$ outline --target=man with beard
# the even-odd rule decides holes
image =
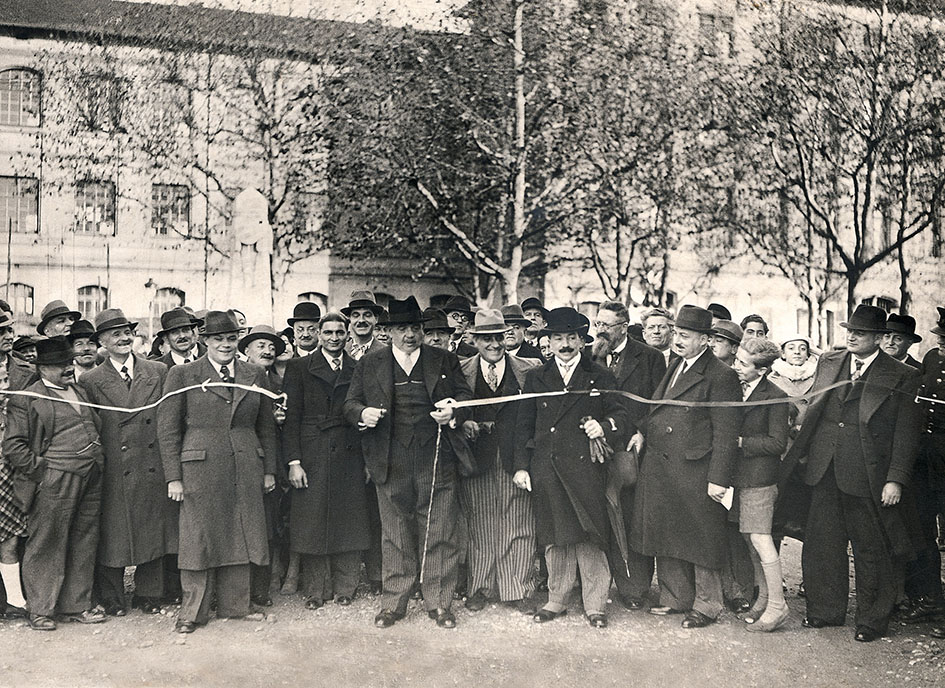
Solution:
[[[922,341],[922,337],[915,334],[916,322],[912,316],[890,313],[887,319],[886,326],[888,330],[884,336],[881,348],[895,360],[915,368],[921,368],[921,363],[908,353],[911,346]]]
[[[166,486],[157,439],[156,409],[152,408],[132,414],[101,410],[101,436],[105,458],[102,498],[101,532],[95,578],[95,597],[109,616],[125,616],[124,567],[135,566],[135,605],[148,614],[160,613],[160,601],[165,592],[163,557],[176,551],[178,510],[176,504],[167,499]],[[154,403],[161,397],[167,368],[164,364],[139,358],[132,351],[136,323],[128,321],[120,309],[106,309],[96,317],[95,339],[107,350],[107,360],[80,379],[80,386],[94,404],[124,408],[132,408]],[[75,334],[79,321],[70,336]]]
[[[312,302],[301,302],[296,305],[293,311],[293,316],[287,320],[288,325],[293,328],[295,345],[300,357],[310,353],[318,347],[317,331],[321,313],[319,306]]]
[[[672,340],[674,332],[674,315],[669,311],[662,308],[653,308],[642,313],[641,322],[643,328],[643,337],[644,343],[656,349],[662,353],[667,367],[672,359]]]
[[[72,323],[80,319],[83,315],[77,311],[70,310],[62,300],[54,300],[48,304],[42,309],[40,321],[36,329],[39,334],[47,337],[51,337],[69,334]]]
[[[88,402],[88,398],[75,384],[72,346],[63,335],[38,341],[37,365],[40,379],[26,389],[36,395],[61,399],[14,397],[9,400],[3,450],[4,460],[14,469],[14,489],[18,503],[28,518],[28,535],[22,565],[23,580],[28,604],[30,628],[42,631],[56,630],[56,614],[64,620],[82,623],[100,623],[108,617],[92,608],[91,592],[99,534],[103,457],[99,433],[99,417],[91,409],[75,402]]]
[[[476,349],[466,341],[465,334],[471,323],[474,316],[469,300],[459,295],[450,297],[441,310],[447,315],[447,322],[451,324],[454,330],[450,338],[448,346],[449,351],[455,353],[462,359],[477,354]]]
[[[423,310],[423,324],[422,322],[424,343],[428,346],[444,350],[450,350],[451,343],[451,335],[456,332],[456,328],[450,326],[446,315],[442,310],[433,307]]]
[[[74,353],[75,375],[77,380],[94,369],[97,363],[98,355],[98,344],[96,339],[95,328],[88,320],[79,320],[71,325],[70,333],[66,336],[72,345]]]
[[[161,329],[156,336],[163,338],[169,349],[164,355],[155,359],[169,367],[190,363],[205,354],[206,347],[198,342],[197,328],[203,325],[203,321],[194,317],[184,309],[179,307],[166,312],[161,315]]]
[[[375,339],[374,332],[379,316],[383,309],[376,304],[374,294],[370,291],[353,291],[347,307],[341,309],[341,313],[350,320],[350,338],[346,345],[346,352],[357,362],[365,353],[376,350],[384,345]]]
[[[543,307],[542,301],[535,297],[529,297],[524,300],[521,305],[524,317],[531,323],[526,327],[525,336],[525,341],[535,346],[539,346],[540,331],[545,327],[545,320],[549,311]]]
[[[629,337],[627,331],[629,313],[625,305],[618,302],[611,301],[601,304],[595,324],[596,336],[592,351],[595,362],[609,369],[615,375],[618,389],[648,399],[652,397],[665,372],[665,361],[660,352]],[[654,558],[629,550],[629,558],[624,562],[619,544],[614,537],[609,545],[608,558],[620,601],[627,609],[638,610],[645,607],[654,571]],[[645,404],[624,398],[629,420],[628,435],[636,433],[648,410]],[[621,489],[620,498],[627,534],[631,532],[633,510],[634,486]],[[640,438],[627,447],[628,451],[639,452]]]
[[[502,307],[501,311],[503,315],[505,324],[509,327],[505,334],[505,344],[507,353],[520,358],[534,359],[540,362],[544,360],[538,347],[525,340],[526,330],[533,325],[532,321],[525,317],[520,306],[511,304]]]
[[[715,319],[713,323],[710,342],[709,346],[712,352],[721,362],[730,367],[734,364],[735,356],[743,337],[743,330],[731,320]]]

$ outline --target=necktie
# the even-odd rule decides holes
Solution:
[[[854,371],[851,377],[852,380],[856,381],[861,377],[862,373],[863,365],[863,361],[855,358],[854,361]]]
[[[498,386],[498,380],[496,366],[495,362],[490,362],[487,368],[486,381],[492,391],[496,390]]]
[[[185,364],[189,364],[191,361],[192,360],[188,357],[185,357],[183,363]]]
[[[223,382],[231,382],[229,370],[227,365],[222,365],[220,371],[220,377]]]
[[[351,355],[355,360],[360,360],[364,353],[365,353],[366,347],[365,345],[356,345],[352,348]]]
[[[611,358],[609,366],[611,371],[615,371],[618,365],[621,353],[622,352],[614,352],[610,354]]]
[[[750,383],[746,382],[741,382],[741,386],[743,394],[743,398],[747,400],[747,395],[750,385]]]
[[[121,375],[127,387],[130,388],[132,384],[132,379],[129,373],[127,366],[123,365],[120,370]]]
[[[341,362],[339,358],[334,358],[330,359],[330,364],[333,370],[337,372],[341,367]]]

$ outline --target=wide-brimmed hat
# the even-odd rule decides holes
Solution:
[[[445,312],[438,308],[431,307],[424,310],[422,314],[423,319],[422,324],[425,331],[441,330],[451,334],[455,332],[455,327],[450,326]]]
[[[82,315],[79,311],[70,310],[62,300],[54,300],[45,306],[41,312],[41,319],[36,329],[38,333],[42,335],[47,324],[53,319],[63,315],[67,315],[71,316],[73,321],[80,319]]]
[[[710,303],[706,308],[715,318],[725,320],[732,320],[731,311],[723,305],[716,303]]]
[[[95,318],[95,330],[96,336],[107,330],[125,327],[129,327],[134,331],[138,323],[129,321],[120,309],[106,309],[97,314]]]
[[[937,323],[935,327],[931,328],[930,332],[937,335],[945,335],[945,308],[941,307],[936,307],[938,312],[939,318]]]
[[[199,327],[203,325],[203,320],[197,318],[181,307],[177,307],[161,314],[161,329],[156,336],[162,336],[170,331],[184,327]]]
[[[713,327],[711,333],[720,336],[736,344],[740,344],[744,334],[742,328],[737,324],[729,320],[718,320]]]
[[[458,295],[454,295],[449,298],[441,308],[446,314],[456,311],[465,313],[471,318],[475,315],[471,307],[470,301],[465,297]]]
[[[77,340],[83,338],[87,338],[96,343],[98,342],[96,331],[92,323],[83,319],[81,319],[74,322],[70,328],[70,332],[66,337],[68,341],[72,344]]]
[[[370,309],[377,317],[384,308],[379,306],[372,291],[365,290],[357,291],[352,292],[347,306],[340,309],[341,313],[349,318],[351,311],[358,309]]]
[[[550,311],[544,307],[541,301],[536,297],[528,297],[522,302],[521,307],[523,312],[530,309],[538,309],[542,314],[543,318],[547,319],[548,315]]]
[[[548,312],[545,328],[540,331],[542,335],[577,333],[585,337],[589,329],[590,324],[587,318],[573,308],[569,307],[559,307]]]
[[[507,307],[500,310],[483,308],[476,313],[473,326],[467,332],[473,335],[502,334],[509,331],[512,328],[504,314]],[[513,307],[521,311],[517,305]]]
[[[65,336],[60,335],[36,341],[37,357],[34,362],[37,366],[48,365],[61,365],[72,363],[73,359],[73,349],[71,344]]]
[[[411,295],[402,300],[395,299],[391,299],[388,304],[389,315],[388,324],[392,325],[403,324],[419,324],[423,322],[423,313],[415,297]]]
[[[711,335],[713,314],[708,309],[704,309],[697,306],[689,305],[683,305],[678,312],[674,324],[677,329],[686,329]]]
[[[915,343],[922,341],[922,337],[915,333],[916,325],[916,320],[911,316],[891,313],[888,316],[886,323],[887,332],[900,334],[910,338]]]
[[[19,336],[14,342],[12,346],[13,351],[21,352],[31,347],[35,347],[37,341],[28,336]]]
[[[286,320],[291,327],[295,322],[302,321],[311,321],[316,322],[320,320],[321,316],[321,311],[318,305],[313,302],[299,302],[294,308],[292,317]]]
[[[840,326],[851,331],[853,329],[867,332],[884,333],[888,331],[886,327],[886,311],[879,307],[861,304],[854,311],[847,322],[841,322]]]
[[[241,353],[245,353],[246,349],[251,342],[260,339],[264,339],[273,343],[275,347],[275,355],[278,356],[284,353],[286,349],[286,344],[280,335],[275,332],[274,328],[267,325],[257,325],[251,329],[249,333],[240,339],[238,343],[238,349]]]
[[[501,313],[505,323],[509,325],[519,324],[525,327],[531,326],[532,322],[525,317],[523,311],[522,307],[516,304],[511,304],[501,307]]]
[[[234,318],[224,311],[209,311],[204,318],[204,327],[201,333],[206,336],[239,332],[241,328]]]

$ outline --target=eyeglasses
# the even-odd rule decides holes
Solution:
[[[594,324],[595,328],[599,330],[602,329],[609,329],[617,327],[621,325],[625,325],[629,321],[622,321],[615,323],[605,323],[597,320]]]
[[[471,320],[466,314],[459,312],[452,312],[448,313],[448,318],[457,322],[467,323]]]

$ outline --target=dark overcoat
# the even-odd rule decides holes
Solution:
[[[653,406],[643,422],[645,444],[636,491],[631,533],[631,548],[645,555],[675,558],[711,569],[720,569],[724,560],[726,509],[707,495],[708,482],[725,487],[732,485],[740,417],[738,408],[699,407],[660,404]],[[669,384],[684,359],[678,358],[672,362],[654,395],[654,399],[707,402],[742,400],[741,387],[736,373],[706,349],[682,375],[674,387]]]
[[[618,389],[644,398],[651,399],[666,371],[666,360],[659,350],[628,337],[625,346],[619,357],[614,373]],[[639,424],[649,411],[649,407],[641,402],[625,398],[623,403],[627,406],[632,427],[631,434],[638,429]],[[606,366],[606,356],[596,360],[601,366]]]
[[[333,371],[321,351],[290,360],[285,371],[284,390],[288,396],[285,422],[283,426],[283,454],[285,462],[299,460],[307,476],[308,488],[292,489],[290,513],[290,547],[293,552],[322,555],[363,550],[369,547],[369,530],[364,469],[359,431],[344,421],[342,409],[356,363],[348,354],[343,354],[341,371]]]
[[[101,437],[105,459],[98,563],[110,567],[123,567],[145,563],[177,551],[178,505],[167,497],[167,487],[157,439],[157,409],[153,408],[132,414],[99,409],[101,421]],[[113,365],[107,360],[80,378],[79,384],[93,403],[127,408],[145,406],[158,400],[162,395],[167,368],[164,364],[134,356],[133,380],[130,390]]]
[[[590,416],[600,422],[611,449],[626,443],[628,426],[626,409],[619,396],[606,394],[592,396],[576,395],[521,400],[520,423],[524,442],[520,442],[516,460],[516,469],[527,470],[531,478],[538,539],[539,544],[567,545],[591,542],[605,549],[609,543],[610,528],[605,496],[607,465],[591,461],[589,439],[581,427],[583,417]],[[582,353],[568,386],[571,390],[614,389],[616,384],[613,374]],[[528,372],[524,389],[525,394],[559,391],[566,389],[555,360],[555,358]]]
[[[250,563],[265,565],[269,559],[263,496],[263,474],[276,474],[277,443],[271,399],[242,389],[207,387],[172,396],[159,406],[158,417],[159,444],[167,482],[182,480],[184,495],[180,507],[179,565],[181,569],[196,570]],[[165,393],[209,381],[219,381],[219,376],[207,358],[203,357],[192,363],[173,367],[167,373]],[[266,388],[266,377],[262,368],[240,361],[233,361],[233,373],[236,383]]]

